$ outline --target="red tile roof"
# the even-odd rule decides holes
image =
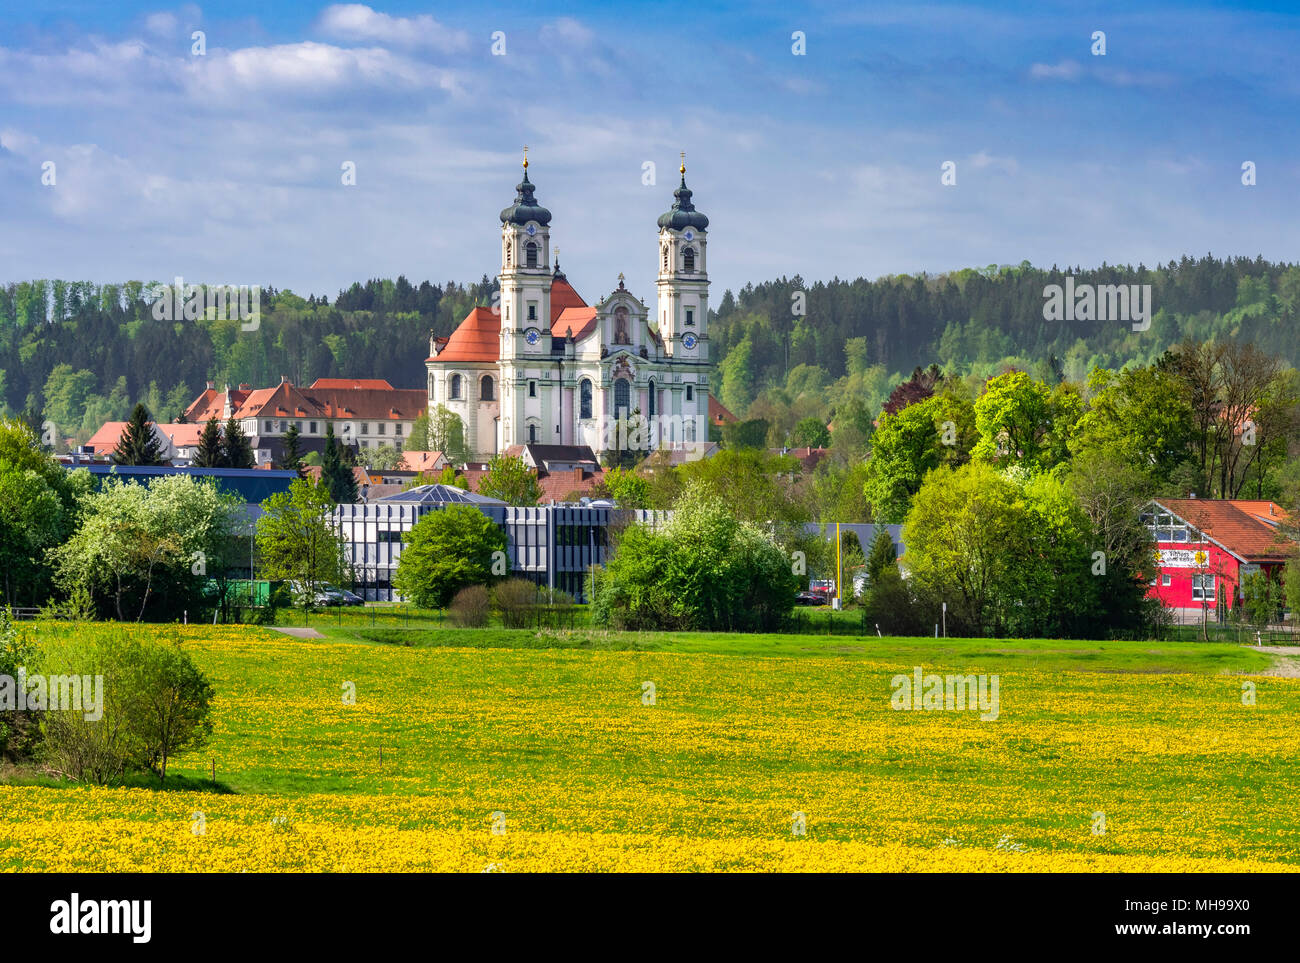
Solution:
[[[443,361],[489,363],[499,361],[500,316],[487,307],[475,307],[448,338],[434,338],[440,347],[439,352],[428,360]],[[571,329],[575,340],[586,336],[596,327],[597,309],[588,305],[564,277],[553,278],[551,290],[550,329],[553,336],[565,337]]]
[[[403,450],[401,469],[418,472],[435,470],[441,467],[439,463],[446,464],[443,452],[433,451]]]
[[[1286,510],[1269,500],[1232,499],[1231,504],[1250,515],[1271,526],[1289,523],[1289,516]]]
[[[564,277],[557,277],[553,279],[550,297],[552,330],[554,330],[554,324],[565,310],[572,308],[587,308],[586,303]]]
[[[199,424],[185,424],[163,423],[155,425],[159,432],[168,438],[172,446],[179,449],[197,445],[204,426]],[[113,451],[127,423],[123,421],[112,421],[104,423],[86,443],[97,454],[109,453]]]
[[[395,390],[391,384],[385,379],[358,379],[336,378],[319,378],[308,388],[313,389],[323,388],[328,389],[364,389]]]
[[[708,400],[708,413],[709,419],[712,424],[720,426],[727,423],[734,423],[738,421],[737,417],[718,401],[714,395],[710,394]]]
[[[427,393],[424,389],[320,388],[308,389],[307,398],[316,402],[324,417],[339,419],[359,418],[365,420],[412,420],[427,408]]]
[[[204,423],[214,416],[220,421],[224,421],[225,390],[219,391],[214,388],[206,388],[182,415],[188,423]],[[238,389],[230,389],[232,412],[240,406],[250,393],[246,385]]]
[[[500,316],[489,308],[480,306],[471,311],[447,340],[446,345],[437,355],[428,360],[472,362],[496,362],[499,358]]]
[[[350,419],[373,420],[412,420],[427,408],[427,393],[421,389],[393,389],[382,378],[354,381],[347,379],[320,379],[310,388],[300,388],[286,381],[272,387],[241,393],[231,392],[232,400],[240,393],[242,397],[233,413],[235,418],[295,419],[310,418],[343,420]],[[202,425],[212,413],[221,420],[225,393],[208,390],[187,411],[187,420]]]
[[[593,307],[568,307],[554,319],[550,329],[553,336],[565,337],[571,329],[574,340],[579,340],[585,337],[595,328],[597,321],[597,309]]]
[[[1267,502],[1259,502],[1200,499],[1157,499],[1156,503],[1203,533],[1211,540],[1238,557],[1250,562],[1283,560],[1294,551],[1295,546],[1273,526],[1261,520],[1254,511],[1243,510],[1239,505],[1256,506],[1272,504]]]

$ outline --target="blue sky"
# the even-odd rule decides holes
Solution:
[[[1300,4],[1256,4],[900,3],[473,3],[348,5],[238,2],[170,7],[132,1],[23,4],[0,2],[0,281],[45,277],[259,283],[333,296],[345,284],[371,276],[470,280],[498,270],[498,211],[512,201],[523,143],[567,274],[589,302],[614,288],[620,270],[640,297],[653,298],[656,217],[670,205],[679,151],[684,149],[696,205],[710,216],[710,268],[715,293],[776,276],[867,277],[1029,260],[1037,264],[1155,263],[1208,252],[1296,260],[1300,175]],[[357,164],[356,186],[340,183],[344,161]],[[1244,161],[1256,163],[1257,185],[1240,183]],[[956,186],[941,185],[943,162],[956,164]],[[193,30],[205,33],[206,55],[191,54]],[[505,32],[506,55],[492,55],[493,32]],[[1098,29],[1106,34],[1106,56],[1090,52]],[[806,36],[806,55],[792,54],[793,32]],[[40,183],[46,161],[55,162],[56,184]],[[646,161],[656,164],[656,185],[642,184]]]

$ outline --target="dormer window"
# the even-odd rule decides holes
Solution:
[[[534,268],[538,267],[538,246],[536,242],[530,241],[526,246],[525,250],[526,254],[526,267],[530,268]]]
[[[684,248],[683,257],[684,273],[695,273],[695,253],[692,247]]]

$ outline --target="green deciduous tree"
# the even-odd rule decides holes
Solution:
[[[230,547],[243,516],[242,504],[236,496],[225,494],[210,480],[177,475],[156,479],[148,486],[108,479],[100,491],[86,494],[80,501],[79,526],[69,540],[51,551],[59,583],[68,594],[87,592],[99,612],[119,619],[179,618],[183,609],[196,609],[203,604],[203,590],[209,576],[236,562]]]
[[[1193,433],[1192,410],[1175,376],[1158,366],[1135,366],[1117,373],[1103,368],[1093,369],[1088,380],[1089,399],[1070,448],[1076,456],[1089,452],[1110,454],[1144,474],[1157,489],[1172,481],[1178,468],[1190,459]]]
[[[468,586],[489,584],[506,575],[505,553],[509,544],[506,535],[489,517],[472,505],[452,504],[440,510],[428,513],[406,534],[393,584],[399,594],[421,607],[446,607],[459,590]]]
[[[636,524],[626,529],[611,560],[593,575],[592,614],[597,623],[632,629],[771,631],[788,616],[801,580],[795,573],[790,554],[761,526],[741,521],[725,501],[698,483],[692,483],[679,500],[670,521],[660,530]]]
[[[478,482],[478,494],[500,499],[509,505],[522,506],[535,506],[542,495],[542,490],[535,474],[520,457],[498,454],[489,463],[487,472]]]
[[[382,444],[374,448],[365,450],[366,463],[372,468],[378,470],[392,470],[401,467],[403,460],[402,452],[392,445]]]
[[[974,457],[1001,467],[1013,465],[1022,466],[1033,472],[1050,468],[1068,459],[1068,445],[1082,412],[1082,400],[1075,386],[1067,382],[1052,388],[1021,371],[1011,371],[990,380],[974,405],[978,440],[972,452]]]
[[[428,423],[426,444],[424,450],[441,451],[453,466],[463,465],[467,461],[471,453],[465,435],[465,426],[459,415],[442,405],[437,405],[430,412],[426,412]]]
[[[830,431],[820,418],[814,416],[810,416],[800,420],[795,426],[791,436],[792,444],[796,447],[824,448],[830,445]]]
[[[256,539],[263,575],[272,580],[290,580],[296,583],[305,606],[310,606],[322,585],[342,583],[345,569],[345,548],[334,519],[334,502],[324,483],[302,478],[291,483],[289,492],[277,493],[262,503],[263,514],[256,524]]]
[[[76,493],[89,489],[89,475],[83,469],[70,474],[43,450],[38,437],[21,421],[0,420],[0,587],[5,605],[39,604],[46,599],[51,587],[51,566],[46,552],[66,539],[73,529]]]
[[[901,523],[926,474],[941,465],[956,466],[965,462],[974,439],[974,412],[968,399],[959,394],[944,392],[903,407],[894,414],[882,414],[872,441],[871,455],[865,474],[864,493],[872,508],[874,520],[894,524]]]

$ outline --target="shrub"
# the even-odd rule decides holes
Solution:
[[[541,601],[538,588],[533,582],[521,578],[507,580],[495,586],[492,592],[493,605],[500,615],[504,628],[525,628],[531,624],[535,610]]]
[[[83,707],[50,709],[40,713],[46,758],[62,773],[77,780],[104,784],[117,783],[130,771],[151,771],[164,782],[169,759],[180,751],[203,748],[213,729],[210,712],[214,689],[181,648],[178,635],[166,638],[117,634],[88,641],[74,636],[47,643],[40,655],[42,674],[76,676],[90,680],[94,690],[95,710],[90,712],[83,683]]]
[[[488,589],[481,585],[472,585],[461,589],[454,597],[449,608],[449,616],[456,625],[466,628],[480,628],[487,625],[490,608],[490,601]]]
[[[20,759],[31,756],[39,742],[39,732],[35,713],[15,711],[0,712],[0,758]],[[11,620],[8,608],[0,610],[0,674],[16,680],[20,669],[32,664],[35,649],[30,640],[23,634],[19,633]]]
[[[660,531],[636,524],[627,530],[605,568],[592,571],[592,617],[593,623],[619,629],[770,631],[786,622],[801,580],[793,572],[790,556],[763,527],[740,521],[721,497],[710,493],[698,482],[691,482],[676,504],[672,518]]]

